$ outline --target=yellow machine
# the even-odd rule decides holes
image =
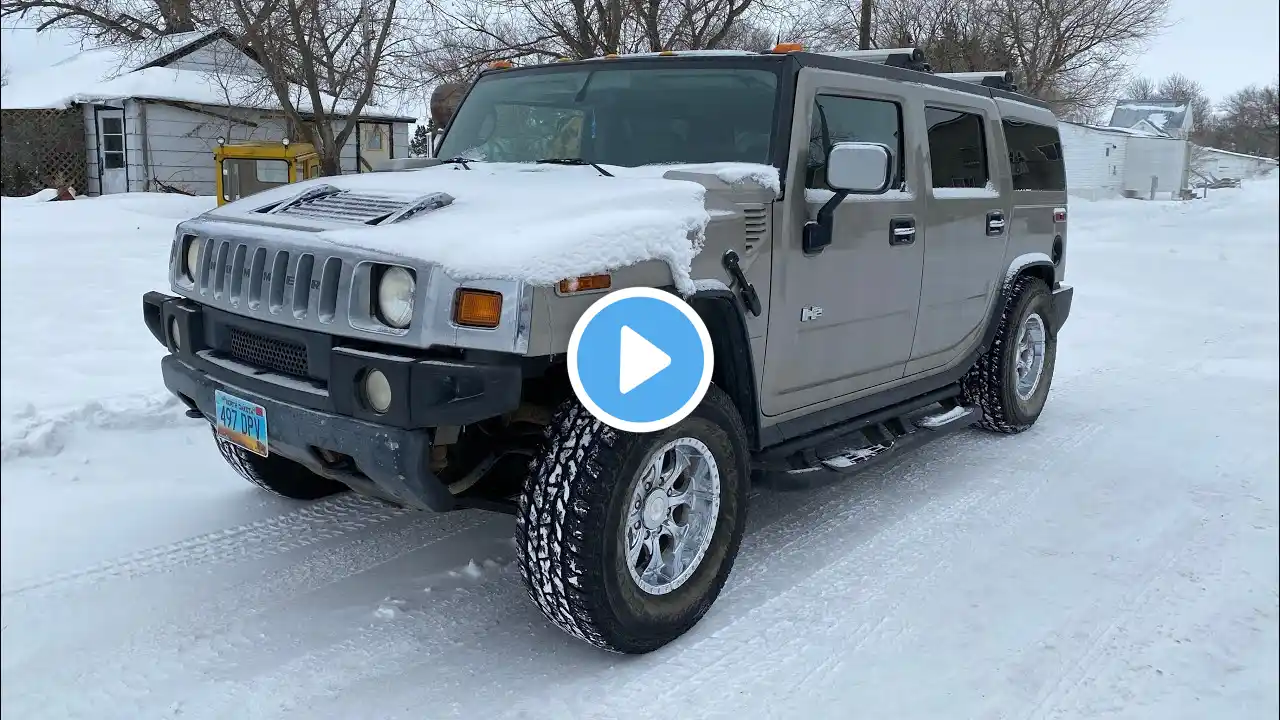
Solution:
[[[283,141],[252,141],[228,144],[220,137],[218,147],[214,150],[217,199],[219,205],[274,187],[320,176],[320,159],[312,144]]]

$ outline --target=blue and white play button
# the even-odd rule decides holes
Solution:
[[[665,429],[685,418],[700,403],[710,384],[714,362],[709,332],[694,310],[676,295],[651,288],[631,288],[607,294],[590,307],[578,321],[571,335],[568,350],[569,378],[579,400],[593,416],[612,427],[629,432],[650,432]]]

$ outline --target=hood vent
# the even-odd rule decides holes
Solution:
[[[381,226],[401,222],[417,215],[444,207],[452,203],[455,199],[446,193],[437,192],[415,197],[397,197],[343,190],[327,184],[310,188],[292,198],[260,208],[256,212],[320,220],[344,224]]]
[[[745,225],[745,239],[746,251],[749,255],[755,251],[766,235],[768,226],[766,205],[740,205],[744,215]]]

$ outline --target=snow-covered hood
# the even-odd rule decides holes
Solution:
[[[546,286],[573,275],[607,271],[645,261],[662,260],[670,266],[678,289],[691,290],[690,264],[701,247],[711,216],[705,205],[706,187],[700,183],[663,177],[672,170],[707,173],[732,186],[744,185],[778,191],[778,172],[770,166],[731,163],[633,168],[605,167],[613,176],[604,176],[590,166],[471,163],[468,169],[452,164],[407,171],[326,177],[264,191],[212,210],[201,218],[241,223],[286,224],[314,232],[325,241],[441,265],[454,278],[491,278],[519,280]],[[365,220],[346,221],[322,214],[264,213],[306,191],[327,185],[344,192],[334,199],[350,198],[350,206],[370,208]],[[399,221],[392,216],[417,202],[423,209]]]

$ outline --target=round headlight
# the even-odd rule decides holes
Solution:
[[[408,328],[413,312],[415,289],[416,290],[414,277],[407,269],[400,267],[390,267],[382,274],[377,287],[377,312],[381,320],[390,326],[399,329]]]
[[[189,282],[195,282],[199,259],[200,243],[196,238],[192,237],[187,240],[185,248],[185,266],[182,268],[183,274]]]
[[[392,393],[389,381],[385,374],[378,370],[370,370],[365,374],[363,383],[364,397],[369,407],[379,414],[384,413],[389,409],[392,401]]]
[[[170,320],[169,329],[172,342],[175,349],[181,349],[182,344],[182,340],[178,322],[176,317],[172,317]]]

